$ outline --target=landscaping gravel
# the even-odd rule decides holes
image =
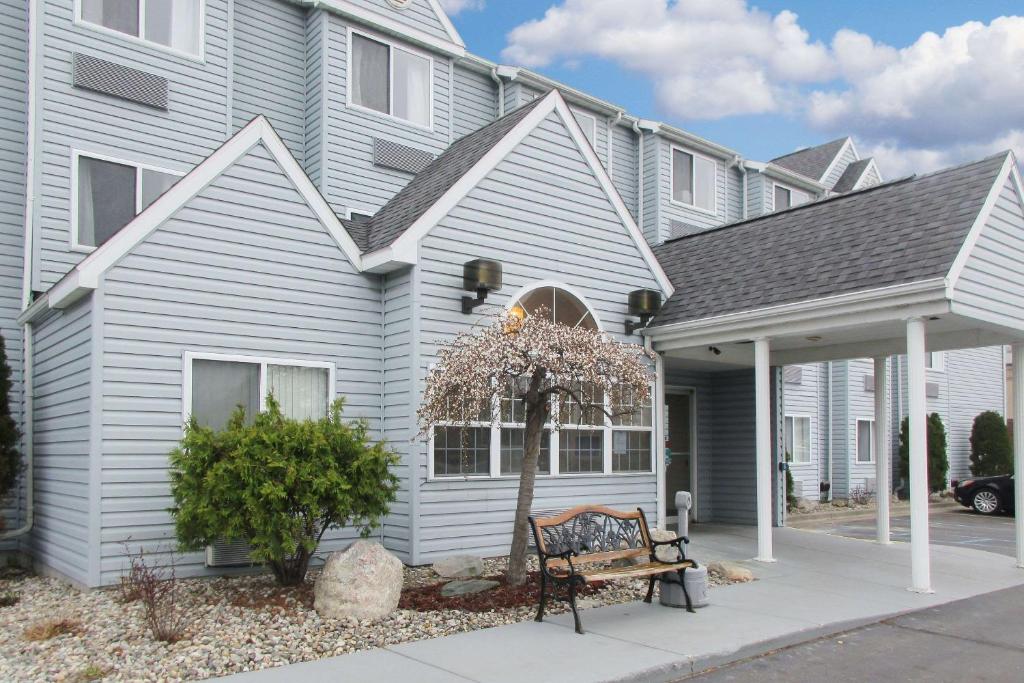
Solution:
[[[146,626],[141,603],[121,603],[117,589],[80,591],[52,578],[21,576],[0,580],[0,594],[11,593],[19,597],[16,604],[0,608],[0,681],[177,681],[194,680],[316,659],[367,649],[524,621],[533,618],[536,606],[511,608],[488,612],[399,610],[384,619],[369,621],[321,619],[312,608],[313,571],[305,588],[280,590],[269,575],[181,580],[177,603],[195,617],[185,638],[171,645],[153,640]],[[591,607],[641,600],[647,586],[645,580],[613,582],[603,590],[581,600],[581,607]],[[405,587],[424,586],[445,581],[434,574],[430,567],[405,568]],[[26,639],[27,628],[36,634],[44,622],[60,621],[64,634],[41,640]],[[485,576],[503,572],[505,558],[485,560]],[[567,606],[549,602],[550,614],[566,611]],[[711,576],[713,586],[722,579]]]

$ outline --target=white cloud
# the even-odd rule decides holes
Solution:
[[[685,118],[718,118],[731,115],[764,113],[786,108],[791,100],[788,91],[799,84],[827,81],[835,74],[835,65],[826,45],[811,41],[793,13],[786,10],[775,15],[746,7],[744,0],[635,0],[627,3],[620,0],[568,0],[549,9],[542,18],[522,24],[510,32],[503,57],[510,62],[534,68],[589,57],[605,58],[652,79],[661,105],[674,114]]]
[[[448,15],[454,16],[466,10],[481,10],[484,6],[484,0],[439,0],[441,6]]]
[[[712,119],[735,115],[785,112],[803,117],[810,126],[830,135],[854,134],[862,151],[877,153],[887,177],[956,163],[1011,147],[1024,159],[1024,17],[1001,17],[988,24],[974,21],[946,29],[942,34],[924,33],[912,44],[899,50],[848,28],[837,31],[828,45],[812,40],[792,12],[767,13],[735,0],[562,0],[539,19],[522,24],[509,33],[504,59],[530,67],[572,63],[592,56],[608,60],[651,80],[661,107],[670,115],[686,119]]]

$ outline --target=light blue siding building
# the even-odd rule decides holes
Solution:
[[[27,554],[43,569],[84,587],[115,583],[125,564],[125,544],[158,554],[175,551],[167,459],[189,415],[214,426],[238,403],[257,411],[272,391],[297,418],[322,414],[334,396],[400,453],[400,491],[379,540],[407,563],[422,564],[455,552],[506,553],[516,499],[522,425],[514,421],[474,428],[471,452],[454,458],[444,430],[420,436],[415,412],[439,344],[518,304],[529,313],[541,300],[625,343],[645,344],[657,354],[654,402],[634,422],[566,426],[545,436],[546,458],[536,484],[535,509],[555,510],[586,502],[641,509],[663,526],[676,516],[674,492],[693,492],[693,520],[766,525],[785,523],[778,465],[786,456],[803,497],[878,488],[879,458],[889,464],[895,438],[887,427],[885,452],[865,448],[878,416],[870,358],[887,358],[886,423],[916,413],[917,346],[908,351],[902,320],[929,321],[928,410],[941,413],[950,432],[952,478],[966,474],[966,441],[974,414],[1004,406],[1003,345],[1020,341],[1024,226],[1019,176],[1009,155],[939,174],[889,183],[848,137],[764,162],[511,65],[495,65],[470,53],[436,0],[183,0],[160,22],[138,22],[142,0],[107,7],[97,0],[44,0],[34,3],[5,2],[0,31],[0,328],[9,352],[28,471],[6,507],[2,549]],[[461,312],[464,264],[480,257],[501,263],[504,284],[472,315]],[[248,562],[245,544],[222,544],[176,559],[179,573],[198,576]],[[645,330],[627,334],[629,294],[651,289],[666,303]],[[324,540],[324,553],[345,546],[352,534],[340,530]],[[888,221],[910,202],[919,207],[906,222]],[[946,203],[951,186],[963,201]],[[810,315],[827,307],[834,320]]]

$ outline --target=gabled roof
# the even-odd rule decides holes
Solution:
[[[821,181],[826,175],[835,160],[850,141],[850,137],[844,137],[813,147],[804,149],[772,159],[771,163],[817,181]]]
[[[366,240],[366,251],[373,251],[389,246],[403,234],[490,151],[544,99],[538,98],[507,115],[465,136],[456,142],[418,174],[365,224]]]
[[[832,188],[834,192],[843,194],[856,190],[859,182],[873,162],[873,158],[868,158],[859,160],[849,164],[842,175]]]
[[[342,16],[358,20],[374,27],[395,35],[401,36],[421,45],[457,57],[465,56],[465,43],[441,6],[438,0],[422,0],[433,11],[448,38],[443,40],[428,32],[397,20],[389,14],[389,10],[402,11],[401,9],[388,8],[385,2],[381,1],[379,11],[345,0],[289,0],[294,3],[307,6],[317,5]]]
[[[666,242],[654,251],[677,288],[650,325],[655,327],[700,320],[919,282],[946,280],[988,201],[1012,166],[1012,154],[1007,152],[973,163],[919,177],[911,177]]]

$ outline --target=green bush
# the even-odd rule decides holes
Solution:
[[[927,419],[927,447],[928,479],[930,492],[937,492],[946,489],[946,478],[949,467],[947,449],[947,437],[944,425],[938,413],[931,413]],[[900,444],[900,472],[909,489],[909,440],[908,436],[909,418],[904,418],[901,424],[899,440]]]
[[[171,486],[176,506],[172,509],[178,540],[185,550],[198,550],[218,539],[249,542],[256,560],[267,562],[281,585],[301,584],[323,534],[330,528],[357,527],[365,538],[378,525],[395,498],[399,480],[391,472],[399,457],[380,443],[371,445],[364,422],[348,423],[341,420],[343,401],[335,401],[326,419],[299,421],[283,417],[278,403],[271,395],[267,400],[267,409],[246,426],[244,412],[240,407],[223,431],[217,432],[190,420],[180,445],[171,454]]]
[[[795,483],[790,468],[787,466],[785,470],[786,500],[786,507],[788,513],[798,507],[799,502],[794,493]],[[786,455],[786,461],[790,462],[790,456],[788,452]]]
[[[8,364],[4,339],[0,335],[0,503],[4,500],[15,486],[22,467],[21,455],[18,448],[20,433],[11,412],[10,400],[11,382],[11,370]],[[0,529],[3,523],[0,518]]]
[[[970,438],[971,449],[970,458],[972,476],[979,477],[1008,474],[1013,470],[1013,451],[1006,423],[1001,415],[994,411],[987,411],[978,415],[974,421]]]

